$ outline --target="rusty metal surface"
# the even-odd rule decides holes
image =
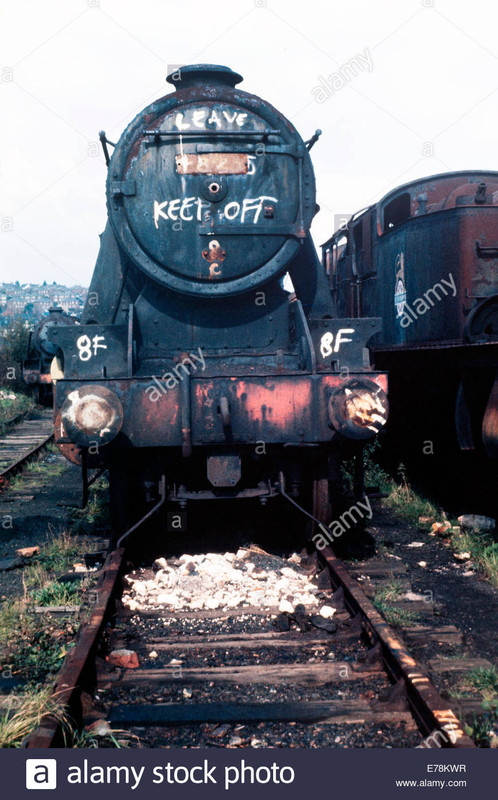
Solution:
[[[405,646],[374,606],[356,580],[350,576],[343,564],[335,556],[332,550],[326,547],[317,554],[329,570],[335,585],[343,587],[347,604],[352,612],[361,614],[366,628],[381,645],[384,660],[395,680],[402,678],[405,683],[407,695],[411,710],[426,736],[430,736],[436,729],[444,738],[440,746],[447,748],[475,748],[474,743],[465,733],[460,722],[451,708],[443,701],[427,674],[407,650]]]
[[[114,602],[119,586],[119,579],[123,570],[124,550],[118,549],[109,554],[102,570],[101,578],[96,587],[98,602],[94,608],[89,619],[81,629],[75,646],[68,654],[54,684],[53,694],[70,709],[73,719],[78,723],[81,719],[81,693],[84,685],[92,681],[95,666],[94,662],[96,647],[101,633],[113,610]],[[37,748],[41,749],[64,746],[64,737],[57,721],[50,717],[42,720],[40,725],[30,736],[24,747],[30,749]]]
[[[87,447],[92,445],[103,446],[116,437],[121,428],[123,420],[123,409],[120,401],[116,394],[108,388],[99,384],[85,384],[69,393],[61,409],[61,420],[71,441],[78,445]]]
[[[484,446],[488,455],[493,458],[498,458],[498,374],[491,391],[483,418],[482,429],[482,435]]]
[[[241,480],[241,460],[239,455],[221,455],[219,456],[211,456],[207,458],[207,476],[210,483],[215,487],[233,487]]]
[[[353,379],[344,382],[332,392],[329,398],[329,417],[335,429],[344,435],[357,439],[367,439],[380,432],[387,422],[389,407],[386,393],[372,381]]]
[[[383,318],[383,332],[370,342],[376,368],[391,370],[391,385],[396,393],[390,430],[400,441],[406,437],[406,419],[413,416],[402,409],[409,409],[411,375],[418,369],[428,376],[428,389],[433,392],[433,402],[426,412],[416,410],[416,424],[424,431],[440,407],[446,404],[448,392],[452,392],[455,420],[450,446],[457,440],[461,449],[485,449],[488,455],[496,454],[495,438],[496,396],[492,393],[486,408],[481,395],[490,391],[489,379],[498,369],[498,171],[468,171],[436,175],[406,184],[389,193],[380,202],[355,216],[323,246],[323,265],[329,272],[332,293],[339,314],[350,313],[362,317],[377,315]],[[446,389],[441,390],[438,369],[449,371],[449,364],[461,372],[456,391],[448,377]],[[440,418],[439,427],[443,431],[448,420]],[[473,369],[471,378],[465,373]]]
[[[263,441],[276,444],[330,441],[333,435],[327,409],[327,403],[330,391],[344,384],[340,374],[321,373],[316,375],[290,374],[285,375],[202,378],[191,379],[191,440],[193,446],[214,443]],[[186,387],[187,381],[168,390],[164,382],[153,382],[149,379],[125,379],[120,381],[102,381],[101,386],[110,390],[116,395],[123,409],[123,423],[115,444],[125,447],[151,447],[182,446],[183,441],[181,410],[184,406],[180,394],[181,389]],[[71,381],[57,381],[57,405],[59,411],[68,395],[78,389],[79,383]],[[222,397],[226,397],[230,410],[230,430],[224,427],[220,404]],[[386,392],[387,380],[385,374],[370,372],[369,380]],[[152,403],[150,390],[154,386],[159,398]],[[63,419],[63,427],[67,429],[67,423]],[[57,436],[66,445],[63,436]],[[161,383],[164,393],[157,387]]]
[[[198,154],[194,153],[188,154],[176,155],[175,160],[178,174],[189,175],[215,175],[246,174],[248,170],[248,158],[246,154],[242,153],[229,153],[217,152],[213,153]]]
[[[402,186],[387,195],[378,203],[350,220],[346,229],[339,230],[323,246],[323,262],[328,271],[340,314],[351,312],[353,316],[381,316],[384,322],[383,333],[376,340],[376,346],[416,346],[423,343],[467,340],[467,315],[474,316],[483,304],[487,304],[485,320],[480,327],[476,324],[472,330],[470,341],[498,338],[497,303],[489,307],[489,298],[498,295],[498,172],[473,171],[437,175]],[[455,288],[440,283],[452,274]]]

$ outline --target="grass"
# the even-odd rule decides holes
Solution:
[[[71,583],[61,583],[56,581],[52,581],[31,594],[31,601],[37,606],[66,606],[77,605],[81,597],[81,584]]]
[[[388,583],[384,584],[377,589],[373,598],[373,602],[378,611],[382,613],[388,623],[394,627],[405,627],[413,624],[417,622],[419,618],[419,613],[393,605],[397,601],[401,599],[405,590],[400,582],[393,579]]]
[[[444,521],[443,516],[432,500],[419,494],[408,483],[403,465],[398,468],[398,475],[395,479],[382,469],[373,459],[375,447],[366,448],[367,452],[366,465],[366,485],[376,485],[385,496],[383,500],[383,505],[391,510],[399,517],[414,525],[427,529],[430,523],[420,524],[419,517],[428,517],[440,522]],[[498,541],[488,532],[471,532],[461,531],[451,535],[450,544],[456,553],[469,552],[476,568],[484,578],[490,582],[492,586],[498,587]],[[454,527],[458,526],[457,520],[451,520]]]
[[[106,747],[112,747],[117,749],[128,748],[132,741],[139,742],[139,737],[126,730],[116,729],[111,729],[106,726],[105,731],[107,731],[100,734],[92,730],[85,730],[73,733],[72,748],[81,748],[94,749]]]
[[[51,680],[61,667],[64,659],[73,644],[75,635],[82,621],[89,611],[85,604],[85,591],[91,583],[91,578],[69,583],[61,582],[58,577],[72,568],[74,563],[82,560],[85,553],[100,549],[100,542],[85,536],[75,537],[74,530],[70,532],[53,533],[24,569],[24,597],[2,603],[0,610],[0,659],[4,669],[8,667],[13,675],[26,681],[24,691],[19,707],[13,705],[0,719],[0,747],[20,747],[23,740],[40,722],[47,715],[57,718],[62,726],[67,746],[82,747],[125,747],[130,744],[125,732],[111,730],[103,737],[94,732],[79,732],[71,725],[63,708],[51,695],[52,687]],[[79,514],[80,529],[91,528],[100,521],[106,502],[106,482],[101,480],[93,490],[90,507]],[[83,608],[76,618],[56,619],[48,614],[33,614],[33,606],[47,606],[79,605]]]
[[[482,693],[483,698],[491,700],[495,699],[498,700],[498,670],[494,667],[488,668],[480,667],[471,671],[468,676],[469,682],[474,688]]]
[[[462,532],[454,534],[451,540],[451,545],[457,553],[461,553],[466,552],[470,553],[473,562],[478,570],[494,587],[498,587],[498,543],[490,533],[486,532]]]
[[[487,748],[491,746],[498,747],[498,699],[494,699],[493,701],[483,700],[483,714],[478,716],[474,715],[472,724],[464,724],[464,730],[475,742],[478,747],[483,747]]]
[[[74,725],[65,705],[56,695],[52,694],[52,685],[26,689],[22,695],[12,700],[10,706],[0,717],[0,748],[19,749],[26,739],[40,724],[42,720],[49,718],[54,720],[62,727],[63,739],[65,747],[78,748],[115,748],[120,749],[129,747],[132,742],[140,742],[139,737],[125,730],[111,728],[106,725],[101,733],[94,730],[87,730],[79,731]]]
[[[19,415],[28,413],[35,405],[33,400],[25,394],[13,392],[11,388],[3,385],[0,389],[0,430],[7,426],[11,420]],[[14,394],[15,398],[4,397],[3,394],[7,395]]]
[[[102,475],[90,488],[90,494],[87,506],[83,509],[74,509],[72,516],[72,534],[85,535],[94,532],[96,527],[102,528],[110,526],[109,497],[109,483],[106,475]]]
[[[43,478],[44,481],[51,482],[65,471],[65,463],[52,463],[46,459],[48,445],[43,451],[38,454],[33,456],[27,464],[23,467],[23,471],[9,480],[9,489],[13,491],[18,491],[26,487],[26,482],[31,478]],[[50,451],[49,455],[53,454]]]
[[[15,673],[21,676],[29,683],[46,680],[47,676],[54,675],[60,667],[81,620],[53,620],[50,616],[33,613],[30,609],[35,606],[81,605],[89,583],[88,578],[74,583],[62,583],[55,578],[65,572],[88,551],[95,548],[95,543],[86,539],[75,540],[66,531],[51,537],[25,569],[24,577],[25,591],[24,598],[5,602],[0,609],[0,649],[3,664],[8,664]]]
[[[95,544],[92,539],[82,538],[77,539],[65,530],[60,533],[54,535],[42,546],[38,555],[34,556],[32,561],[27,569],[28,577],[28,583],[30,577],[36,569],[55,575],[59,575],[67,571],[75,563],[81,560],[85,553],[95,549]]]
[[[474,714],[471,724],[463,722],[464,730],[475,742],[478,747],[498,747],[498,670],[493,666],[488,668],[482,667],[473,669],[459,679],[456,689],[450,692],[454,698],[466,699],[472,696],[472,690],[479,692],[482,700],[482,713]]]
[[[397,600],[401,598],[404,592],[402,584],[398,581],[392,580],[391,582],[383,585],[376,591],[375,597],[377,602],[388,603],[394,600]]]
[[[69,723],[67,714],[63,705],[52,693],[51,686],[47,686],[40,689],[29,689],[21,699],[19,707],[15,709],[11,706],[0,718],[0,748],[20,748],[25,739],[40,723],[42,719],[47,716],[58,721],[67,730]]]
[[[415,624],[419,619],[419,614],[416,612],[394,606],[387,602],[377,598],[377,594],[376,594],[373,601],[376,608],[384,617],[387,623],[394,627],[406,627]]]
[[[19,674],[25,679],[28,686],[33,686],[49,679],[58,672],[70,647],[70,636],[68,632],[68,624],[58,621],[57,626],[45,615],[33,620],[33,626],[29,635],[25,635],[17,642],[16,647],[10,658],[10,662],[13,672]],[[70,631],[74,633],[72,626]]]

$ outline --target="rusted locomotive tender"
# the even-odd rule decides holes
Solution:
[[[383,330],[372,343],[375,367],[390,370],[391,426],[400,442],[399,433],[420,451],[430,452],[431,443],[442,452],[452,440],[455,449],[485,451],[489,457],[498,458],[498,172],[464,171],[431,176],[402,186],[384,197],[380,202],[353,216],[345,230],[339,230],[323,246],[323,262],[329,275],[333,298],[339,313],[355,317],[378,315],[383,319]]]
[[[315,479],[321,504],[340,448],[373,437],[386,422],[386,375],[371,371],[366,343],[381,328],[379,319],[335,319],[327,281],[309,233],[316,207],[314,174],[308,150],[318,133],[306,145],[289,121],[262,99],[234,88],[243,78],[226,66],[193,65],[167,76],[176,89],[140,112],[123,133],[109,161],[107,187],[108,218],[80,327],[52,332],[62,354],[64,377],[55,385],[56,440],[65,456],[84,466],[104,464],[109,470],[116,527],[121,530],[166,501],[182,507],[191,501],[224,498],[259,498],[262,504],[282,491],[286,479],[295,491]],[[289,272],[296,295],[283,289],[284,273]]]
[[[22,368],[23,380],[32,391],[39,403],[48,405],[52,404],[52,380],[58,376],[57,358],[54,362],[58,349],[57,345],[49,340],[49,332],[52,326],[61,326],[77,324],[77,318],[66,313],[62,308],[57,306],[49,309],[48,315],[42,318],[35,328],[29,334],[26,357],[23,361]]]

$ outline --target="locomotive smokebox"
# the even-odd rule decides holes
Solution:
[[[316,206],[316,191],[312,164],[306,145],[293,125],[268,103],[236,87],[243,77],[225,66],[202,64],[182,67],[166,77],[176,90],[147,107],[128,127],[118,142],[110,162],[107,189],[109,217],[117,243],[127,258],[158,286],[200,299],[221,298],[250,292],[287,272],[307,241]]]

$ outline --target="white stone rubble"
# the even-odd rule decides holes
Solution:
[[[320,592],[300,565],[301,558],[295,553],[287,560],[281,558],[281,567],[274,556],[265,557],[259,552],[253,552],[249,549],[239,549],[237,553],[189,555],[185,554],[169,561],[164,558],[157,559],[154,566],[157,571],[154,578],[141,578],[139,572],[125,578],[128,587],[122,598],[124,605],[132,611],[162,608],[166,610],[211,610],[255,606],[292,613],[297,604],[316,608],[320,603],[318,596]],[[251,559],[252,555],[257,556],[255,564]],[[259,566],[263,561],[265,568]]]

